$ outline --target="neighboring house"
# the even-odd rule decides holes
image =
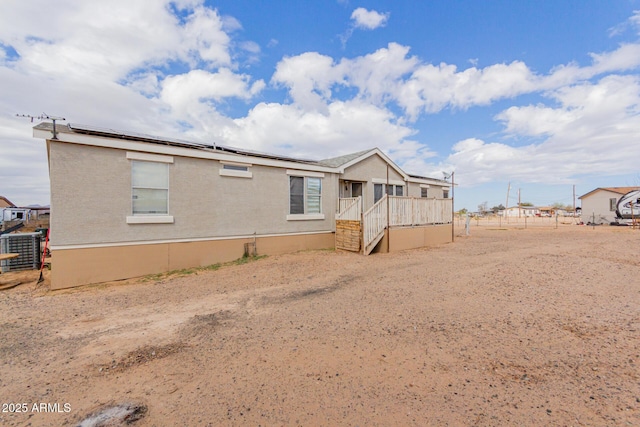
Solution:
[[[30,215],[30,210],[27,208],[21,208],[17,207],[9,200],[6,197],[0,196],[0,224],[4,223],[5,226],[13,221],[19,221],[28,222]]]
[[[627,193],[631,191],[639,189],[640,187],[604,187],[597,188],[579,197],[581,201],[581,219],[583,223],[609,224],[615,220],[616,216],[616,206],[619,199]]]
[[[31,210],[28,208],[6,207],[1,209],[0,210],[0,221],[4,222],[5,221],[20,221],[29,222]]]
[[[510,207],[500,211],[500,215],[504,217],[532,217],[538,215],[540,212],[538,208],[529,206],[524,206],[520,207],[516,206],[514,207]]]
[[[450,242],[452,238],[452,201],[443,197],[452,185],[446,181],[406,174],[377,148],[321,161],[304,160],[231,148],[74,125],[58,127],[58,138],[52,139],[51,124],[43,123],[34,127],[34,136],[47,142],[51,192],[51,219],[52,289],[126,278],[229,261],[242,257],[244,253],[274,254],[304,250],[336,247],[362,252],[397,250]]]
[[[556,212],[556,208],[552,206],[542,206],[538,207],[539,212],[539,216],[546,217],[550,217],[555,216]]]
[[[44,220],[48,219],[50,212],[50,207],[48,206],[28,206],[28,209],[30,209],[30,216],[32,220]]]
[[[15,207],[15,205],[9,200],[6,197],[0,196],[0,209],[11,207]]]

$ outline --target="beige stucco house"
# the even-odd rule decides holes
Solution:
[[[609,224],[615,220],[616,216],[616,205],[621,197],[631,191],[639,189],[640,187],[601,187],[593,190],[579,197],[581,201],[581,219],[583,223]]]
[[[51,197],[50,239],[52,259],[51,286],[56,289],[237,260],[250,248],[259,254],[275,254],[303,250],[338,247],[359,252],[395,250],[450,242],[452,237],[451,199],[443,198],[451,184],[441,180],[408,175],[377,148],[321,161],[303,160],[219,146],[211,146],[164,138],[77,125],[57,126],[57,138],[53,137],[51,124],[43,123],[34,127],[34,137],[46,140],[50,175]]]

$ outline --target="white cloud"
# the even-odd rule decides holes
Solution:
[[[640,79],[636,76],[606,76],[596,83],[585,83],[561,88],[547,95],[559,104],[556,108],[540,105],[508,108],[496,117],[505,124],[505,131],[516,138],[545,136],[542,142],[527,144],[519,147],[496,142],[490,143],[475,139],[464,140],[453,146],[453,153],[448,159],[460,172],[460,180],[467,185],[497,180],[520,180],[526,182],[541,182],[549,184],[567,183],[580,174],[608,175],[638,172],[637,161],[640,156],[640,145],[634,143],[640,133]]]
[[[326,101],[330,99],[332,94],[331,88],[334,84],[343,80],[341,67],[336,65],[331,57],[314,52],[308,52],[294,57],[286,57],[277,64],[275,73],[272,78],[272,82],[278,85],[286,86],[293,101],[299,106],[307,110],[326,111]]]
[[[635,28],[639,35],[640,33],[640,10],[635,10],[629,20]]]
[[[407,57],[410,48],[391,42],[386,48],[382,48],[370,54],[341,62],[346,79],[350,85],[357,88],[359,97],[373,103],[383,104],[397,99],[404,77],[411,74],[419,62],[416,57]]]
[[[273,152],[306,158],[320,158],[331,157],[377,146],[384,150],[400,150],[406,138],[412,135],[415,131],[407,127],[395,123],[395,117],[388,110],[357,101],[336,101],[327,105],[327,112],[308,111],[295,105],[285,105],[273,103],[261,103],[255,106],[246,117],[234,120],[236,127],[226,129],[225,142],[243,141],[245,146],[256,150]]]
[[[594,75],[609,72],[613,72],[624,71],[636,68],[640,65],[640,44],[624,44],[614,51],[600,54],[590,53],[594,63],[592,67]]]
[[[397,100],[406,110],[409,115],[414,118],[423,111],[433,113],[449,107],[464,109],[477,105],[486,105],[498,99],[509,98],[535,90],[536,77],[523,62],[515,61],[510,64],[496,64],[482,69],[478,69],[474,67],[458,72],[454,65],[441,64],[437,66],[428,64],[418,67],[403,86]]]
[[[637,34],[640,34],[640,10],[635,10],[630,18],[629,18],[624,22],[614,26],[610,28],[608,32],[610,37],[614,37],[619,36],[629,29],[635,30]]]
[[[408,119],[415,120],[423,113],[437,113],[446,108],[465,110],[474,106],[491,104],[498,100],[514,98],[520,95],[551,90],[587,80],[597,75],[634,69],[640,66],[640,44],[626,44],[613,51],[592,55],[593,63],[585,67],[572,64],[555,67],[548,75],[536,74],[522,61],[514,61],[508,64],[495,64],[482,68],[471,67],[460,71],[455,65],[445,64],[434,65],[422,63],[418,58],[409,55],[409,48],[395,43],[391,43],[386,47],[366,55],[337,62],[331,57],[310,52],[293,57],[284,58],[278,65],[272,81],[288,88],[292,100],[300,106],[321,111],[340,86],[357,89],[356,98],[382,106],[392,102],[404,109]]]
[[[222,68],[217,73],[212,73],[202,70],[193,70],[185,74],[167,77],[162,83],[161,99],[178,112],[183,110],[186,106],[202,100],[212,100],[218,102],[224,98],[233,97],[248,99],[263,88],[264,83],[259,81],[249,86],[250,76],[235,74],[226,68]]]
[[[355,27],[358,28],[368,30],[373,30],[385,25],[389,17],[389,13],[380,13],[374,10],[370,11],[364,8],[360,7],[352,12],[351,18],[354,22]]]

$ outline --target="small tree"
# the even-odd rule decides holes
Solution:
[[[495,214],[499,211],[501,211],[505,209],[505,207],[501,204],[497,205],[499,206],[495,206],[491,208],[491,211]]]

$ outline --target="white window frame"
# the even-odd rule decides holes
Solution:
[[[430,185],[424,184],[420,184],[420,197],[423,198],[428,198]]]
[[[289,214],[285,217],[288,221],[311,220],[321,220],[325,219],[325,215],[322,212],[322,202],[323,196],[322,192],[324,173],[308,171],[291,170],[287,170],[287,173],[289,185],[289,192],[288,196],[289,204],[288,210]],[[291,177],[303,178],[303,190],[304,188],[303,203],[305,213],[299,214],[291,214],[290,199],[291,201],[290,187]],[[308,197],[307,193],[308,185],[308,178],[318,178],[320,181],[320,202],[319,204],[321,212],[319,213],[306,213]]]
[[[616,211],[618,201],[617,198],[613,197],[615,198],[609,198],[609,210],[613,212],[614,211]]]
[[[400,188],[402,192],[402,196],[398,197],[406,197],[406,192],[404,183],[400,184],[397,183],[403,181],[398,181],[394,184],[392,183],[388,184],[374,181],[374,204],[381,199],[376,200],[375,197],[376,185],[380,185],[382,189],[382,197],[385,193],[389,196],[396,196],[397,194],[398,188]]]
[[[169,178],[169,169],[167,172],[167,214],[133,214],[133,200],[131,197],[131,207],[130,207],[132,214],[126,217],[126,224],[149,224],[174,223],[174,217],[168,214],[170,207],[169,203],[170,199]],[[137,152],[126,152],[126,158],[132,161],[130,167],[133,168],[133,161],[139,161],[150,162],[168,164],[173,164],[174,162],[173,156],[168,156]],[[131,190],[133,193],[133,183],[131,183]]]
[[[222,166],[219,171],[219,176],[224,176],[242,178],[252,178],[252,173],[250,170],[252,164],[226,161],[220,161]]]

